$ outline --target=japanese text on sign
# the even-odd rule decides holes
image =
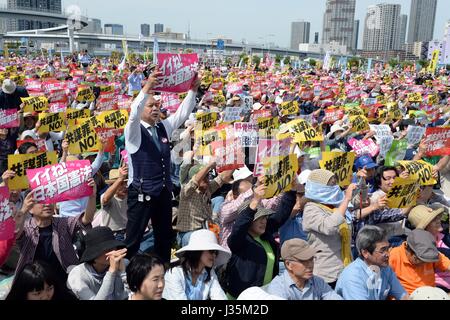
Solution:
[[[26,112],[40,112],[48,109],[49,105],[48,99],[46,97],[40,96],[39,97],[35,97],[21,98],[22,101],[24,105],[24,107],[23,111]]]
[[[352,170],[355,158],[355,153],[351,152],[347,153],[341,152],[323,152],[322,156],[322,160],[319,162],[321,169],[327,170],[334,173],[337,179],[338,183],[340,187],[346,187],[351,183],[353,171]]]
[[[418,180],[421,185],[433,185],[438,182],[433,178],[432,174],[433,170],[432,165],[422,160],[418,161],[398,161],[398,163],[408,171],[411,179]]]
[[[73,127],[69,128],[65,136],[69,143],[69,152],[72,154],[79,154],[87,152],[97,151],[100,147],[100,143],[93,125],[91,121],[86,121],[80,125]]]
[[[39,128],[38,132],[41,133],[56,132],[60,132],[65,130],[64,121],[65,123],[65,113],[61,112],[62,113],[40,113],[39,116],[39,120],[41,125]]]
[[[417,180],[411,179],[407,179],[396,177],[393,186],[387,195],[388,205],[389,208],[404,208],[411,207],[415,206],[417,198],[417,193],[419,189],[419,184]]]
[[[264,182],[267,187],[266,192],[264,196],[266,199],[275,197],[281,193],[290,190],[293,182],[296,176],[298,169],[298,160],[295,154],[291,154],[283,157],[270,157],[263,160],[263,163],[265,180]]]
[[[188,91],[194,79],[198,65],[198,58],[197,54],[177,54],[157,53],[159,70],[162,74],[162,83],[154,88],[158,91],[165,92],[180,93]]]

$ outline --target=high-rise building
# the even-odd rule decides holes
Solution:
[[[437,4],[437,0],[412,0],[411,5],[410,18],[407,43],[422,42],[430,41],[433,39]]]
[[[145,37],[150,37],[150,25],[148,24],[141,24],[141,34]]]
[[[314,44],[319,44],[319,32],[315,32],[314,39]]]
[[[309,43],[310,31],[310,22],[300,21],[298,22],[292,22],[291,25],[291,44],[290,46],[292,50],[298,50],[299,48],[299,44],[305,43]]]
[[[102,27],[101,20],[99,19],[88,19],[88,25],[81,30],[81,32],[86,33],[102,34]]]
[[[401,14],[400,17],[400,45],[403,45],[405,42],[406,44],[407,25],[408,16],[405,14]]]
[[[363,42],[363,51],[385,51],[398,50],[401,48],[400,41],[400,16],[401,6],[397,4],[380,4],[376,5],[372,5],[368,7],[365,23]]]
[[[159,23],[158,23],[154,25],[154,33],[160,33],[164,32],[164,25]]]
[[[342,45],[346,45],[350,50],[354,50],[353,34],[354,32],[354,23],[356,0],[327,0],[326,5],[326,10],[324,14],[323,27],[322,44],[327,44],[332,42],[336,42]]]
[[[360,20],[356,20],[354,22],[354,26],[353,39],[352,41],[354,50],[356,50],[358,48],[359,32]]]
[[[61,0],[8,0],[7,5],[7,9],[13,9],[28,10],[45,12],[56,13],[62,13],[62,9]],[[52,22],[37,21],[30,19],[8,19],[8,25],[7,27],[8,31],[16,31],[29,30],[51,28],[58,25]]]
[[[104,32],[105,34],[114,35],[122,35],[124,34],[124,30],[123,25],[117,24],[105,24],[104,27]]]

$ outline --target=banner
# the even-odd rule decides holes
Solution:
[[[398,161],[398,164],[405,168],[409,172],[410,178],[415,180],[419,182],[421,186],[433,185],[438,182],[432,177],[433,166],[430,164],[422,160],[417,161]]]
[[[319,161],[320,167],[322,169],[330,171],[334,173],[337,179],[339,186],[344,188],[350,184],[352,180],[352,176],[353,172],[352,170],[355,158],[355,153],[351,152],[322,152],[322,161]]]
[[[213,153],[216,158],[216,170],[219,174],[224,171],[233,170],[241,168],[245,166],[245,156],[242,149],[238,139],[232,140],[224,140],[212,142],[211,146]]]
[[[40,168],[26,170],[31,189],[35,190],[34,195],[34,199],[40,203],[48,204],[53,203],[57,203],[70,200],[75,200],[92,195],[93,189],[87,185],[88,179],[92,177],[92,168],[89,160],[83,160],[50,165]]]
[[[242,111],[242,108],[240,107],[226,107],[224,111],[224,115],[223,122],[226,123],[231,123],[241,121],[241,117],[240,115]]]
[[[66,118],[68,121],[68,125],[69,127],[74,126],[76,125],[76,121],[80,119],[86,119],[91,117],[91,111],[88,109],[76,110],[78,109],[67,109],[66,114]]]
[[[234,123],[234,133],[236,138],[239,138],[243,147],[254,147],[258,145],[258,133],[259,129],[257,125],[256,124],[239,122],[238,123]]]
[[[297,115],[299,112],[299,106],[297,101],[291,101],[287,102],[283,102],[278,108],[280,116],[283,117],[291,115]]]
[[[298,170],[298,160],[295,154],[291,154],[287,156],[270,157],[263,160],[263,164],[265,181],[264,182],[267,187],[264,197],[265,199],[269,199],[274,197],[286,191],[290,191]]]
[[[177,93],[181,93],[189,91],[196,74],[198,66],[198,54],[181,54],[159,53],[158,52],[157,57],[159,70],[162,74],[162,79],[161,84],[155,87],[155,91]]]
[[[316,130],[306,121],[302,119],[298,119],[290,122],[286,125],[289,129],[289,131],[293,137],[295,143],[310,141],[323,141],[323,136],[322,132]]]
[[[86,121],[80,125],[74,127],[70,127],[67,131],[65,137],[68,141],[69,145],[69,150],[70,154],[81,154],[87,152],[92,152],[100,150],[100,142],[98,139],[93,123],[89,120],[90,121]]]
[[[97,118],[99,121],[103,123],[104,127],[104,128],[117,129],[124,129],[128,121],[128,111],[122,109],[120,110],[106,111],[101,113]]]
[[[196,125],[196,129],[203,130],[208,130],[216,126],[216,123],[220,115],[216,112],[208,112],[206,113],[201,113],[196,115],[196,119],[197,121]]]
[[[40,126],[38,130],[39,133],[60,132],[65,130],[65,114],[66,113],[63,112],[59,113],[40,113],[39,116]]]
[[[20,126],[20,119],[19,121],[18,113],[16,109],[0,109],[0,129],[7,128],[16,128]]]
[[[89,87],[79,87],[77,91],[76,101],[81,102],[91,102],[95,100],[95,96],[92,89]]]
[[[427,148],[426,155],[430,157],[433,156],[441,156],[450,155],[450,127],[442,128],[427,128],[425,136]]]
[[[260,139],[258,145],[258,149],[256,155],[254,170],[254,176],[257,177],[262,176],[264,173],[263,160],[267,158],[274,157],[278,157],[280,156],[285,157],[289,155],[290,151],[290,147],[292,139],[288,138],[283,140],[267,139]]]
[[[348,141],[348,142],[351,147],[358,157],[367,154],[373,157],[377,156],[380,150],[379,146],[371,139],[365,140],[358,140],[354,138],[353,138]]]
[[[407,179],[396,177],[393,185],[391,189],[387,195],[387,202],[389,208],[404,208],[416,206],[416,202],[420,185],[417,180],[411,179]]]
[[[39,96],[37,97],[33,97],[21,98],[22,103],[24,104],[24,108],[23,111],[26,112],[41,112],[45,110],[48,110],[49,106],[49,102],[47,98],[43,96]]]
[[[14,177],[8,180],[8,186],[10,190],[23,190],[29,188],[29,184],[26,175],[26,170],[29,169],[41,168],[50,164],[56,164],[58,161],[57,153],[54,151],[50,152],[42,153],[19,155],[8,155],[8,170],[13,170],[16,174]]]
[[[393,140],[393,141],[389,150],[390,151],[386,153],[384,164],[386,166],[395,166],[397,162],[398,161],[403,160],[405,157],[408,146],[407,140],[406,139],[402,139],[400,140]]]
[[[7,187],[0,187],[0,241],[4,241],[9,240],[14,238],[15,234],[14,235],[15,229],[15,222],[12,216],[13,214],[13,208],[10,202],[10,196],[9,191]]]
[[[425,127],[415,126],[408,126],[407,132],[407,136],[408,144],[412,145],[416,145],[420,143],[426,131],[426,129]]]

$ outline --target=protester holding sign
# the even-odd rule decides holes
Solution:
[[[22,103],[21,98],[29,97],[27,90],[23,87],[17,86],[15,82],[10,79],[5,79],[2,84],[0,95],[0,109],[16,109],[18,112]]]

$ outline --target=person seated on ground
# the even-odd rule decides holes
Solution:
[[[16,241],[20,250],[20,256],[16,270],[22,270],[25,265],[31,263],[36,260],[42,260],[52,265],[58,277],[65,283],[69,266],[78,264],[79,262],[76,252],[72,244],[72,240],[77,232],[91,227],[91,223],[93,219],[96,209],[95,203],[96,191],[94,180],[91,177],[88,181],[88,185],[93,188],[93,194],[89,196],[87,206],[85,211],[73,217],[55,217],[55,204],[41,204],[34,200],[34,191],[29,192],[24,201],[22,208],[16,215]],[[26,220],[28,214],[32,214],[32,218]]]
[[[356,239],[356,245],[359,256],[355,261],[345,268],[339,277],[336,287],[336,292],[346,300],[385,300],[390,296],[394,297],[398,300],[408,300],[408,294],[402,286],[393,271],[389,266],[389,244],[387,240],[385,231],[377,226],[365,226],[359,232]]]
[[[213,158],[207,166],[196,165],[189,170],[189,182],[181,188],[179,207],[177,213],[177,224],[176,228],[178,232],[177,239],[178,245],[182,246],[186,246],[192,233],[207,226],[207,224],[212,221],[212,214],[211,195],[224,184],[232,181],[232,171],[227,171],[220,174],[216,179],[209,181],[208,177],[209,171],[215,168],[216,164]]]
[[[26,264],[22,270],[16,274],[13,284],[5,300],[14,301],[37,300],[45,300],[68,301],[78,300],[75,296],[55,274],[53,268],[45,262],[41,261],[35,261],[32,263]]]
[[[305,190],[305,197],[309,200],[304,207],[303,218],[303,230],[309,233],[308,243],[318,252],[315,256],[314,275],[322,277],[333,289],[335,285],[339,275],[346,266],[351,263],[352,259],[351,252],[351,230],[350,225],[352,221],[351,215],[348,209],[356,185],[351,184],[344,193],[337,183],[337,179],[333,173],[327,170],[318,169],[311,172],[306,183]]]
[[[273,211],[265,208],[260,204],[268,187],[263,184],[261,184],[254,189],[253,198],[245,202],[238,211],[239,213],[228,240],[228,246],[232,252],[232,256],[227,266],[226,273],[226,287],[227,293],[229,299],[235,299],[244,290],[253,286],[263,286],[268,284],[279,273],[279,245],[275,242],[274,233],[288,220],[296,201],[296,186],[293,187],[293,191],[285,192],[276,213]]]
[[[281,257],[284,262],[286,270],[282,275],[279,275],[271,281],[266,290],[270,294],[289,300],[342,300],[342,297],[335,293],[333,289],[321,278],[313,275],[314,263],[314,257],[317,252],[305,241],[300,239],[291,239],[284,242],[281,248]]]
[[[132,258],[126,269],[127,279],[127,283],[130,289],[131,293],[128,300],[161,300],[165,284],[165,266],[163,261],[158,256],[151,254],[138,254]]]
[[[435,204],[430,207],[419,205],[413,208],[408,216],[408,220],[414,228],[425,230],[431,233],[434,237],[436,241],[438,250],[444,254],[448,258],[450,258],[450,243],[448,240],[449,236],[448,229],[444,231],[441,221],[445,210],[440,204]],[[447,292],[450,292],[450,273],[437,271],[436,274],[436,285]]]
[[[389,262],[390,266],[395,272],[400,282],[407,292],[411,293],[416,289],[423,286],[429,286],[436,287],[436,282],[435,275],[436,271],[450,272],[450,260],[444,255],[438,251],[434,237],[430,232],[420,229],[415,229],[408,235],[407,240],[399,247],[393,248],[390,253]]]
[[[125,277],[125,264],[124,260],[127,250],[124,243],[115,239],[112,231],[107,227],[97,227],[88,231],[85,236],[85,250],[80,259],[81,264],[78,265],[70,271],[67,282],[68,287],[73,291],[80,300],[123,300],[127,298],[127,294],[122,277]]]
[[[163,298],[170,300],[227,300],[226,294],[221,287],[214,269],[216,267],[226,264],[231,255],[230,251],[220,246],[218,243],[216,235],[211,231],[203,229],[192,232],[188,245],[183,247],[176,252],[176,255],[179,259],[179,265],[173,267],[166,272],[165,277],[165,286],[163,294]]]

